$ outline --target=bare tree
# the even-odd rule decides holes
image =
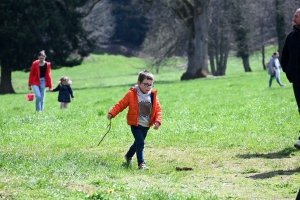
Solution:
[[[271,1],[260,0],[259,3],[260,6],[258,6],[257,18],[259,30],[258,33],[259,31],[258,41],[261,45],[262,64],[262,68],[265,70],[268,66],[265,65],[266,62],[265,57],[266,57],[265,54],[266,38],[269,37],[270,37],[270,32],[271,34],[274,28],[274,26],[270,27],[267,27],[270,21],[270,17],[271,19],[275,16],[274,15],[273,9],[267,9],[271,7],[270,2]]]
[[[191,74],[195,76],[197,78],[201,77],[205,77],[207,72],[208,72],[207,59],[207,40],[208,36],[209,20],[209,10],[210,0],[194,0],[194,16],[195,38],[195,62],[193,67],[192,68],[188,68],[186,74]],[[181,78],[184,79],[185,75],[184,73]]]
[[[245,13],[247,18],[252,20],[248,20],[248,24],[251,35],[250,42],[250,53],[261,50],[262,59],[261,62],[262,69],[265,70],[266,57],[265,53],[265,49],[266,45],[272,45],[276,44],[277,32],[276,33],[275,19],[274,0],[262,0],[252,1],[248,0],[245,8],[249,11]],[[267,55],[268,58],[271,55]]]
[[[245,72],[250,72],[252,71],[250,67],[249,59],[250,53],[250,30],[246,19],[244,14],[246,10],[241,7],[246,4],[245,0],[231,0],[230,2],[232,10],[231,23],[232,29],[235,37],[235,41],[237,46],[237,57],[243,58],[242,59],[242,60]]]
[[[142,46],[142,52],[141,56],[146,55],[149,61],[149,65],[156,67],[156,73],[158,73],[160,67],[168,65],[167,59],[173,56],[183,56],[186,52],[186,42],[190,33],[186,26],[186,24],[177,18],[177,17],[169,6],[168,7],[167,1],[163,2],[156,2],[151,3],[152,9],[147,10],[147,17],[152,21],[152,25],[150,29],[147,34],[146,38]],[[150,59],[148,58],[150,54]]]
[[[190,33],[189,35],[187,52],[188,58],[188,64],[187,71],[181,76],[181,80],[186,80],[196,78],[206,77],[208,72],[207,59],[207,43],[209,20],[209,8],[210,0],[194,0],[193,4],[187,0],[177,0],[172,4],[172,8],[179,18],[186,23],[186,25]]]
[[[112,10],[112,5],[109,0],[91,0],[88,4],[81,8],[80,7],[80,11],[86,16],[82,20],[84,28],[91,33],[90,36],[96,38],[96,49],[101,46],[106,45],[109,43],[109,39],[113,36],[115,29],[116,24],[115,26],[114,18],[111,14]]]
[[[229,39],[231,35],[230,24],[230,18],[229,5],[228,1],[218,0],[211,0],[211,17],[209,29],[208,44],[208,52],[211,70],[211,73],[216,76],[220,76],[225,75],[230,47],[230,41]]]
[[[276,18],[276,27],[278,38],[278,51],[281,52],[283,48],[285,40],[286,34],[285,35],[286,25],[285,21],[284,8],[285,0],[275,0]]]
[[[264,69],[265,57],[265,46],[270,44],[277,45],[276,38],[284,38],[291,28],[288,24],[290,23],[294,12],[297,0],[291,0],[282,4],[278,4],[280,8],[276,9],[276,2],[281,2],[284,0],[230,0],[226,1],[220,0],[203,1],[199,0],[175,0],[171,1],[163,0],[142,0],[155,8],[160,8],[155,11],[148,9],[150,15],[153,20],[152,28],[144,44],[148,49],[147,53],[151,53],[155,59],[158,71],[159,65],[163,63],[165,59],[175,55],[182,55],[183,49],[187,58],[187,69],[181,78],[183,80],[204,77],[209,73],[206,56],[208,56],[210,63],[210,69],[213,75],[225,75],[227,66],[227,60],[230,49],[237,53],[235,54],[242,59],[245,72],[251,72],[249,57],[253,52],[260,50],[262,53],[262,66]],[[279,9],[282,14],[284,21],[284,26],[281,26],[285,33],[285,36],[278,36],[276,17]],[[212,14],[208,14],[211,8]]]

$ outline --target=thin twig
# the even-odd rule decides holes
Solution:
[[[98,144],[99,147],[100,144],[103,140],[107,134],[108,134],[111,129],[111,119],[110,122],[107,126],[106,129],[109,129],[107,131],[102,138]]]

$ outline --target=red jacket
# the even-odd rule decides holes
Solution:
[[[127,94],[109,111],[109,115],[110,114],[114,117],[121,112],[126,108],[129,106],[129,109],[127,115],[127,124],[130,125],[138,126],[138,118],[139,114],[137,89],[135,88],[131,88]],[[153,90],[151,92],[153,96],[152,100],[152,111],[150,119],[150,126],[151,126],[156,122],[160,124],[161,126],[162,122],[162,111],[161,106],[157,97],[157,91]]]
[[[28,85],[30,86],[35,85],[40,86],[40,72],[39,61],[37,60],[32,63],[32,64],[29,76]],[[52,83],[51,68],[51,64],[50,62],[46,62],[46,64],[47,66],[45,75],[46,87],[52,88]]]

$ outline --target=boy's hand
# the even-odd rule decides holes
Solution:
[[[27,89],[32,90],[32,87],[30,86],[27,87],[29,88]]]
[[[112,119],[112,115],[110,114],[108,114],[107,117],[110,121]]]
[[[154,125],[154,129],[157,130],[159,129],[160,125],[158,122],[155,122]]]

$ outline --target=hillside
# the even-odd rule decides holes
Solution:
[[[67,110],[60,110],[56,93],[47,92],[45,110],[41,113],[35,113],[34,103],[26,100],[28,73],[13,72],[13,82],[18,94],[2,95],[0,101],[0,126],[0,197],[4,199],[133,199],[193,200],[204,199],[210,200],[227,199],[294,199],[299,188],[299,161],[300,151],[292,147],[299,135],[299,117],[291,86],[282,73],[282,81],[288,85],[282,89],[274,81],[272,88],[268,88],[269,75],[260,67],[261,57],[256,53],[251,59],[253,73],[244,73],[239,59],[230,56],[227,76],[183,81],[178,81],[182,72],[176,67],[172,68],[164,67],[155,76],[154,89],[158,91],[158,95],[163,111],[163,122],[158,131],[150,129],[146,138],[145,157],[149,170],[138,170],[135,156],[133,166],[125,166],[123,156],[133,141],[130,128],[126,123],[126,110],[113,119],[110,131],[98,147],[98,143],[107,131],[107,111],[122,98],[129,88],[136,84],[138,72],[146,68],[145,61],[137,58],[107,55],[93,55],[78,67],[53,70],[54,81],[65,75],[69,76],[73,82],[72,86],[75,94],[75,100],[71,102]],[[177,171],[175,167],[193,167],[193,171]],[[274,49],[268,49],[269,55]],[[182,59],[177,66],[182,64]]]

